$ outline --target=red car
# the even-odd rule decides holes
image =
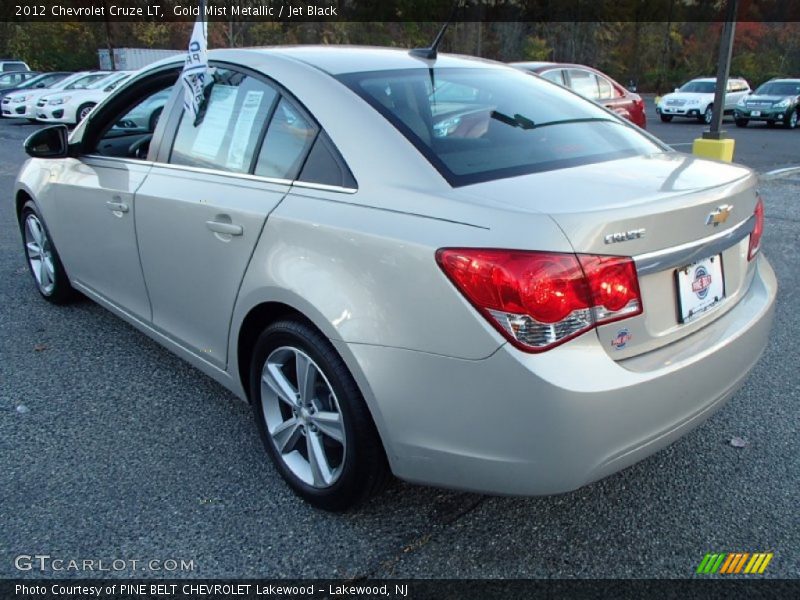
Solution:
[[[584,65],[547,62],[517,62],[510,64],[519,69],[537,74],[549,80],[571,89],[577,93],[602,105],[620,115],[642,128],[646,128],[646,118],[644,101],[639,95],[630,91],[600,71]]]

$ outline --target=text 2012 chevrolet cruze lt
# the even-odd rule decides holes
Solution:
[[[214,83],[200,124],[182,109],[181,58],[165,60],[136,75],[95,109],[67,140],[63,126],[42,130],[27,141],[31,158],[20,171],[14,194],[28,264],[42,297],[62,303],[77,289],[142,330],[253,405],[266,449],[286,481],[301,497],[322,508],[341,511],[378,489],[389,473],[413,482],[503,494],[548,494],[571,490],[636,462],[698,425],[730,397],[757,362],[768,338],[776,290],[774,273],[760,250],[764,211],[751,170],[676,153],[608,111],[552,83],[492,62],[442,55],[432,60],[389,49],[288,47],[211,51]],[[173,92],[156,122],[127,116],[172,85]]]

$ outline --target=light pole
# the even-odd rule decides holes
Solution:
[[[731,162],[733,158],[734,139],[724,137],[725,132],[721,128],[724,115],[725,98],[732,54],[738,5],[738,0],[727,0],[726,14],[721,35],[715,92],[710,129],[702,133],[702,138],[694,140],[693,153],[700,156]]]

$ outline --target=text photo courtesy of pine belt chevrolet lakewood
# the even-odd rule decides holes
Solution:
[[[78,291],[112,311],[252,404],[267,453],[291,488],[314,506],[341,511],[376,493],[391,474],[411,482],[490,493],[530,495],[565,492],[612,474],[664,447],[708,418],[740,387],[766,346],[778,283],[760,248],[765,218],[753,171],[676,152],[634,125],[568,89],[497,62],[441,54],[428,59],[395,48],[290,47],[210,51],[212,82],[201,121],[184,110],[182,86],[177,84],[183,57],[162,60],[122,83],[68,135],[64,125],[39,130],[25,142],[30,158],[19,172],[14,195],[25,257],[42,298],[65,303]],[[170,92],[154,128],[140,115]]]

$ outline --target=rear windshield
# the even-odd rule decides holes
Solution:
[[[800,95],[800,80],[793,82],[768,82],[759,87],[755,92],[756,95],[787,96],[796,96]]]
[[[612,160],[625,157],[664,152],[663,148],[614,115],[560,87],[517,70],[496,69],[442,68],[353,73],[338,76],[340,80],[368,102],[410,140],[453,187],[541,171]]]
[[[709,81],[690,81],[682,86],[679,90],[680,92],[697,93],[715,93],[716,86],[715,82]]]

